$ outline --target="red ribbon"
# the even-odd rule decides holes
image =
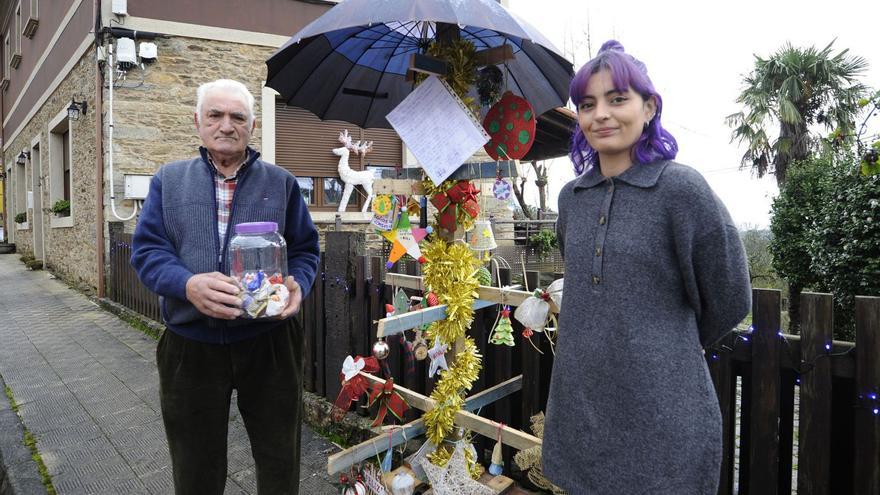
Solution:
[[[348,410],[352,402],[356,401],[359,397],[367,392],[369,388],[369,381],[364,377],[359,374],[354,376],[351,380],[345,381],[344,373],[340,373],[340,379],[342,387],[332,409],[331,418],[335,421],[340,421]],[[375,357],[368,357],[356,356],[354,361],[363,360],[365,364],[362,371],[368,373],[376,373],[380,369],[379,364]]]
[[[368,406],[372,406],[377,401],[379,401],[379,408],[377,416],[371,426],[374,427],[381,425],[384,421],[386,415],[389,410],[397,419],[402,421],[402,417],[404,413],[409,407],[403,398],[398,393],[394,392],[393,385],[393,378],[388,378],[384,384],[373,383],[372,387],[372,391],[369,398]]]
[[[456,230],[456,224],[460,215],[464,214],[469,216],[475,218],[479,215],[480,209],[477,197],[479,190],[475,188],[471,182],[467,180],[461,180],[445,192],[435,194],[431,199],[432,204],[438,209],[438,225],[445,230],[452,232]]]

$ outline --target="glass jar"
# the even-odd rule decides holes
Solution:
[[[227,252],[227,263],[229,274],[239,286],[240,290],[239,296],[242,300],[243,318],[266,318],[278,316],[286,305],[289,294],[284,282],[287,273],[286,252],[286,241],[277,231],[279,226],[274,222],[252,222],[235,224],[235,234],[230,240]]]

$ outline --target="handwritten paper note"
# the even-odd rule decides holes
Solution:
[[[488,141],[490,137],[466,106],[451,90],[444,82],[435,76],[431,76],[423,82],[393,110],[386,117],[389,122],[435,184],[439,184],[449,176]]]

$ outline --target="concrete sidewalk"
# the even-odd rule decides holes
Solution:
[[[58,494],[171,494],[173,490],[167,445],[160,415],[155,354],[156,342],[44,271],[28,271],[14,254],[0,256],[0,375],[14,395],[24,427],[36,438],[37,446]],[[31,495],[38,480],[37,467],[21,443],[21,430],[11,431],[8,422],[13,415],[4,398],[0,398],[0,487],[18,481],[19,493]],[[339,494],[326,473],[326,458],[336,447],[304,426],[300,491],[303,495]],[[257,493],[250,447],[237,407],[233,403],[229,432],[229,473],[226,494]]]

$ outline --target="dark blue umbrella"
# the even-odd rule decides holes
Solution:
[[[288,104],[308,109],[324,120],[342,120],[364,127],[391,127],[384,117],[412,91],[415,83],[405,80],[412,53],[424,53],[435,36],[438,23],[456,26],[461,39],[472,42],[478,51],[510,44],[515,57],[504,64],[506,89],[527,99],[538,115],[553,108],[565,105],[573,66],[535,29],[493,0],[344,0],[301,30],[267,60],[268,72],[267,85],[278,91]]]

